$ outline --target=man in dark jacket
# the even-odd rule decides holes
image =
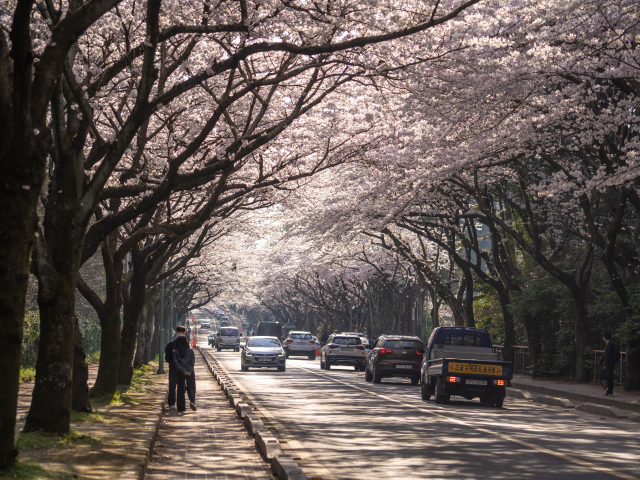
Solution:
[[[611,333],[606,331],[603,335],[603,339],[606,343],[605,349],[603,355],[600,360],[600,365],[603,365],[603,371],[606,375],[607,385],[607,391],[604,396],[613,396],[614,380],[614,371],[616,360],[614,357],[615,353],[615,345],[611,338]]]
[[[321,337],[320,342],[323,346],[324,345],[326,344],[329,337],[328,333],[325,329]]]
[[[185,327],[180,325],[176,327],[176,339],[168,343],[165,348],[165,360],[169,365],[169,386],[168,403],[170,409],[175,410],[176,408],[175,402],[176,404],[177,370],[173,358],[173,352],[176,347],[177,339],[185,336],[186,331]]]

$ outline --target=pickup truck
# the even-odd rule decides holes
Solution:
[[[506,389],[513,377],[513,367],[511,362],[497,361],[497,354],[493,353],[490,335],[486,330],[466,327],[437,327],[429,338],[422,365],[420,381],[423,401],[428,401],[434,394],[436,404],[448,404],[452,395],[460,396],[470,400],[478,397],[481,403],[501,408],[506,394]]]

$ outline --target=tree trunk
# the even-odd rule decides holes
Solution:
[[[138,328],[140,317],[145,301],[145,285],[146,275],[142,268],[143,261],[134,251],[132,256],[134,265],[133,276],[131,282],[131,290],[129,298],[124,303],[124,319],[121,340],[121,344],[118,373],[118,383],[124,385],[130,385],[133,374],[133,367],[132,363],[135,351]]]
[[[75,280],[72,287],[54,272],[48,272],[48,275],[41,271],[39,277],[38,301],[40,309],[40,340],[36,370],[36,377],[31,404],[24,429],[25,432],[42,430],[47,432],[68,433],[72,403],[72,370],[74,361],[75,335],[74,311],[75,301]]]
[[[133,365],[136,368],[142,366],[145,360],[143,360],[146,342],[146,337],[147,321],[148,317],[146,313],[146,307],[143,307],[141,314],[141,319],[139,325],[137,337],[137,343]]]
[[[101,330],[101,348],[97,379],[91,391],[91,396],[108,395],[113,395],[116,391],[118,383],[118,370],[119,362],[121,333],[119,308],[117,309],[108,304],[105,309],[104,315],[99,315]]]
[[[505,329],[505,336],[503,348],[503,359],[506,361],[514,361],[513,356],[513,346],[515,343],[515,331],[513,315],[510,310],[510,296],[507,288],[496,288],[499,297],[502,310],[504,327]]]
[[[82,337],[77,317],[74,315],[74,327],[75,334],[74,357],[72,380],[72,410],[80,412],[91,412],[92,410],[89,394],[88,383],[88,365],[86,362],[86,356],[83,344]]]

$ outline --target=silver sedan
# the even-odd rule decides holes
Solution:
[[[258,336],[248,338],[246,345],[242,347],[241,362],[241,371],[248,371],[249,367],[254,368],[277,367],[278,371],[284,372],[286,365],[286,355],[278,337]]]

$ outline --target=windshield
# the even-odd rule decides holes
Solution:
[[[252,339],[247,342],[247,347],[280,347],[281,345],[277,339],[273,338],[261,338],[257,339]]]
[[[290,334],[290,338],[298,340],[299,339],[312,339],[312,335],[310,334]]]
[[[336,337],[338,338],[334,338],[333,342],[334,344],[345,345],[361,345],[362,343],[359,337]]]
[[[385,347],[389,348],[406,349],[418,350],[418,346],[419,342],[415,341],[405,340],[387,340],[385,343]]]
[[[238,329],[236,328],[222,328],[220,331],[220,335],[223,336],[238,336]]]

